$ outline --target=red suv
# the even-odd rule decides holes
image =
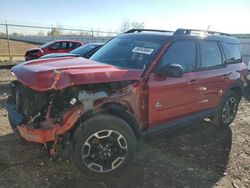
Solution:
[[[39,58],[40,57],[46,54],[55,53],[65,53],[69,52],[74,49],[83,45],[85,43],[78,41],[61,40],[59,41],[52,41],[42,45],[38,48],[36,48],[28,49],[25,54],[25,59],[26,61]]]
[[[53,158],[67,158],[71,156],[74,164],[82,172],[90,175],[101,176],[112,175],[122,170],[132,159],[136,150],[137,139],[173,128],[188,124],[194,121],[210,117],[212,124],[222,127],[228,127],[232,122],[236,115],[247,73],[246,65],[242,62],[239,41],[235,38],[223,33],[184,29],[179,29],[173,33],[157,30],[145,30],[133,29],[112,39],[99,50],[89,59],[67,57],[55,59],[44,59],[26,62],[15,66],[12,70],[17,79],[11,83],[12,93],[7,102],[10,126],[22,137],[28,141],[44,144]]]

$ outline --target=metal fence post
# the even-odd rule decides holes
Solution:
[[[94,41],[94,32],[92,27],[91,29],[91,33],[92,39],[92,44]]]
[[[5,25],[6,27],[6,33],[7,37],[6,35],[8,48],[9,61],[12,61],[11,58],[12,60],[10,50],[9,37],[8,27],[7,20]]]
[[[54,34],[53,25],[51,25],[52,31],[51,29],[52,40],[54,40]]]

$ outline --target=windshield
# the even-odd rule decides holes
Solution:
[[[98,46],[96,45],[87,45],[89,44],[82,46],[75,49],[68,53],[75,54],[76,54],[80,56],[84,56],[90,52],[92,50]]]
[[[160,48],[163,42],[162,40],[154,40],[151,38],[144,39],[140,38],[139,39],[135,38],[127,37],[117,37],[112,40],[105,45],[94,54],[90,59],[96,61],[113,65],[120,67],[126,68],[137,69],[145,69],[146,67],[151,61],[154,56]]]
[[[53,44],[55,42],[52,41],[47,43],[46,43],[40,46],[40,48],[46,48]]]

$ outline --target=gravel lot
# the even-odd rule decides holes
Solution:
[[[1,70],[0,73],[0,187],[92,187],[96,188],[123,187],[143,187],[148,188],[157,187],[183,187],[187,188],[200,187],[233,187],[235,188],[250,187],[250,88],[245,89],[247,94],[242,100],[239,111],[235,121],[230,128],[222,130],[215,127],[204,121],[190,125],[170,133],[159,135],[150,139],[142,141],[139,145],[135,159],[120,177],[106,179],[94,180],[88,179],[82,175],[75,169],[70,161],[63,161],[51,162],[48,158],[46,150],[40,145],[23,141],[11,131],[7,118],[6,103],[7,95],[9,92],[8,85],[10,81],[14,79],[8,70]]]

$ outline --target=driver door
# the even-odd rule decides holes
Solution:
[[[151,73],[149,79],[148,83],[149,93],[148,111],[149,117],[149,128],[155,127],[180,118],[198,111],[201,107],[200,103],[202,99],[202,90],[200,90],[196,76],[196,51],[197,45],[195,40],[177,40],[170,45],[157,66],[156,71]],[[163,77],[158,76],[156,72],[167,64],[180,64],[184,70],[184,74],[181,78]]]

